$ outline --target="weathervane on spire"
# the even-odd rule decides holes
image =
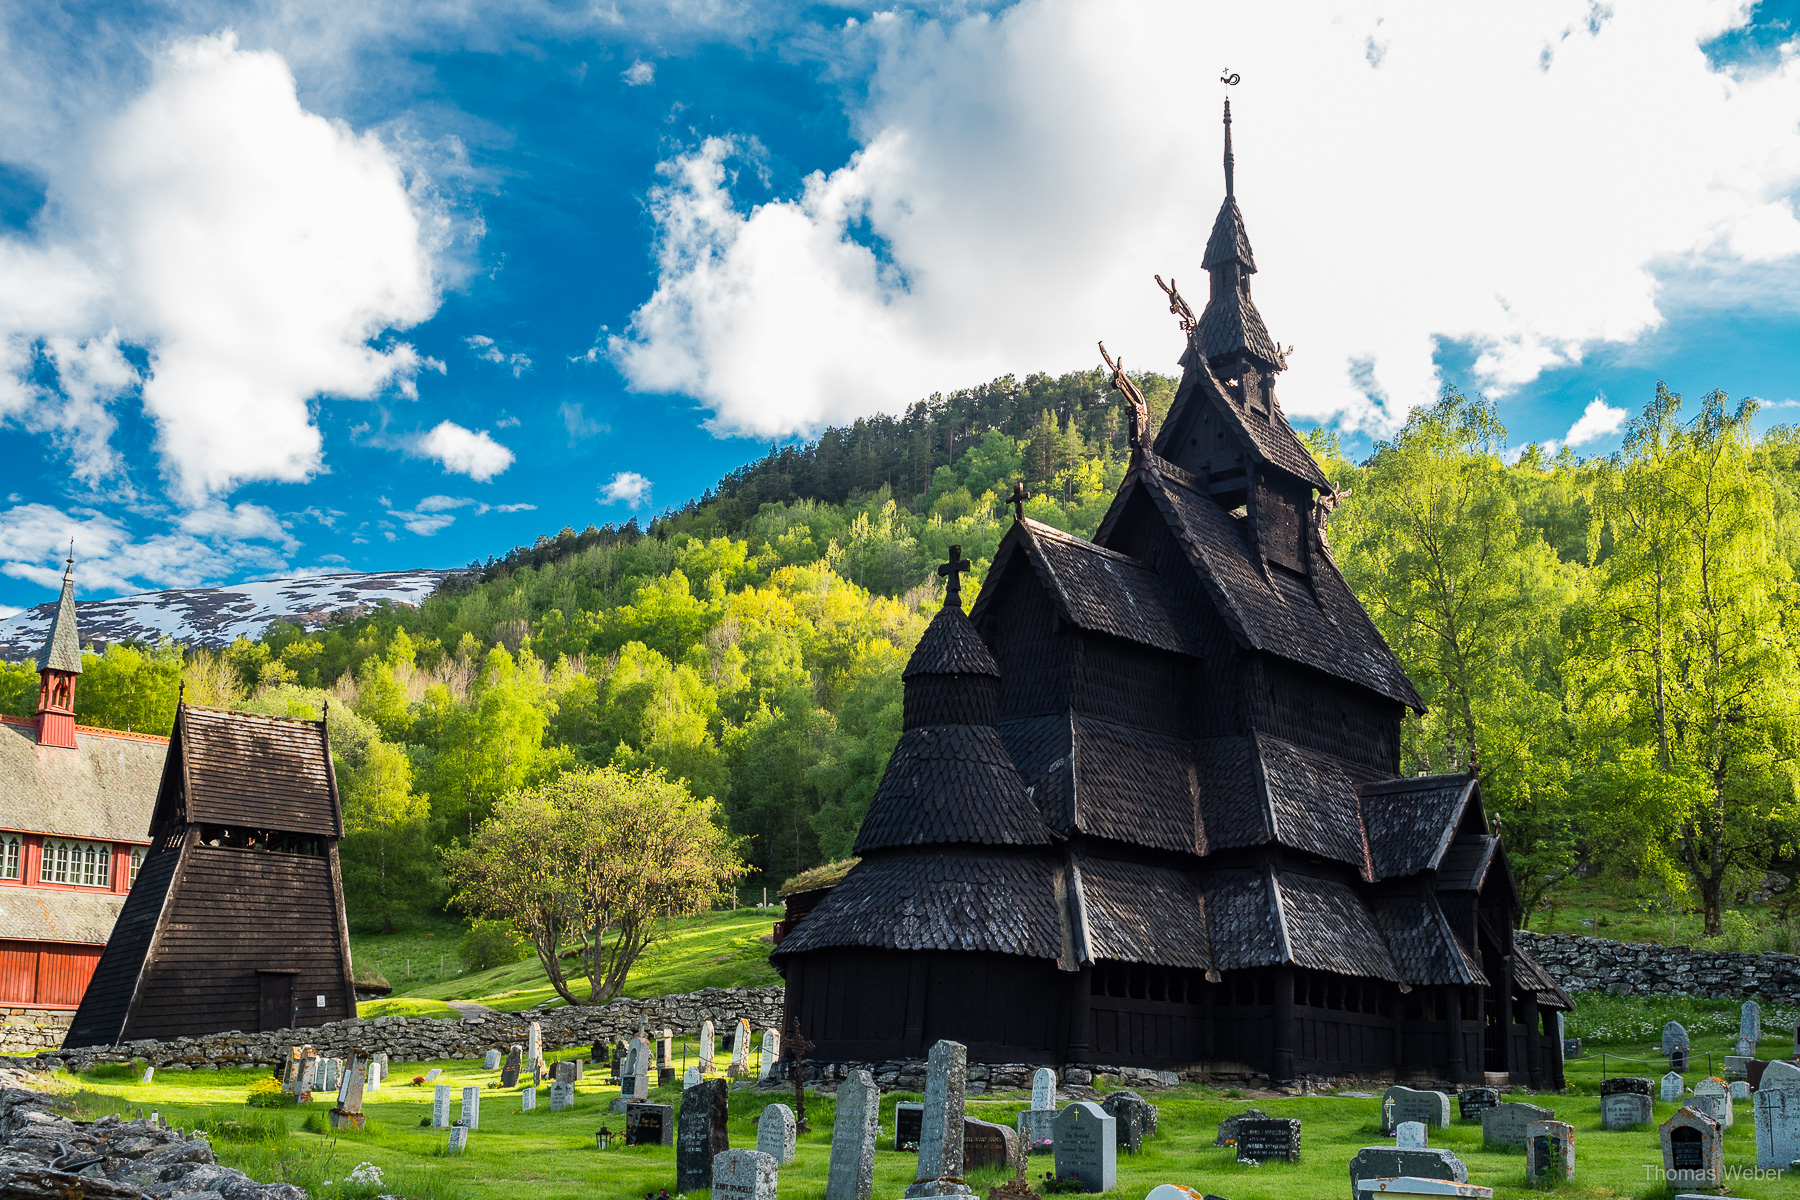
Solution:
[[[1234,197],[1234,161],[1231,139],[1231,127],[1232,121],[1229,96],[1224,100],[1224,151],[1223,160],[1227,198]],[[1221,83],[1228,87],[1238,85],[1241,77],[1227,69],[1221,78]]]

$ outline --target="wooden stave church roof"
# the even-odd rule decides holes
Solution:
[[[152,832],[160,832],[172,824],[205,824],[342,838],[343,828],[325,721],[298,720],[185,704],[178,706],[169,759],[152,822]]]

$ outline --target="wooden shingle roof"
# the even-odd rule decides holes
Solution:
[[[999,733],[1046,822],[1061,833],[1080,832],[1107,839],[1186,853],[1204,852],[1206,843],[1198,812],[1195,774],[1189,742],[1076,712],[1004,722]]]
[[[65,890],[30,887],[0,887],[0,934],[7,938],[50,942],[103,944],[107,941],[125,900],[125,896],[102,891]]]
[[[1088,946],[1091,958],[1202,970],[1212,968],[1203,889],[1194,873],[1083,854],[1077,857]]]
[[[1402,878],[1430,869],[1439,869],[1451,845],[1464,812],[1475,793],[1475,779],[1467,774],[1392,779],[1365,784],[1360,790],[1376,879]]]
[[[1406,983],[1417,986],[1441,984],[1488,984],[1478,961],[1460,941],[1434,898],[1410,895],[1379,897],[1371,900],[1370,907]]]
[[[303,721],[183,704],[178,712],[174,737],[185,781],[185,818],[187,822],[342,837],[342,825],[324,721]],[[161,820],[164,802],[159,801],[158,814]]]
[[[860,830],[853,853],[862,856],[881,849],[939,844],[1034,845],[1050,841],[1039,814],[993,726],[945,725],[905,730],[889,761]]]
[[[1293,431],[1281,409],[1279,399],[1271,394],[1269,419],[1245,413],[1199,352],[1197,341],[1191,344],[1183,359],[1184,368],[1175,399],[1154,443],[1154,451],[1165,462],[1151,465],[1167,470],[1167,460],[1176,457],[1179,446],[1194,434],[1192,427],[1203,408],[1212,412],[1251,458],[1274,466],[1322,492],[1332,490],[1321,468]]]
[[[1513,948],[1513,972],[1515,985],[1519,991],[1534,994],[1540,1007],[1566,1011],[1572,1010],[1575,1006],[1570,996],[1523,946],[1515,942]]]
[[[903,680],[924,674],[951,674],[999,676],[1000,672],[990,652],[968,617],[958,605],[946,604],[928,626],[915,649],[903,673]]]
[[[45,642],[36,659],[37,670],[50,669],[80,674],[82,670],[71,564],[65,569],[58,606]]]

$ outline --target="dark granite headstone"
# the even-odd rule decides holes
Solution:
[[[1562,1043],[1563,1051],[1563,1059],[1568,1060],[1578,1058],[1582,1052],[1582,1041],[1578,1038],[1565,1038]]]
[[[964,1174],[985,1168],[1015,1169],[1017,1160],[1017,1135],[1013,1130],[998,1124],[965,1117],[963,1121],[964,1161]]]
[[[896,1118],[894,1148],[899,1151],[917,1151],[922,1130],[923,1114],[923,1104],[915,1102],[897,1102],[896,1107]]]
[[[1639,1077],[1621,1077],[1603,1079],[1600,1089],[1600,1096],[1624,1093],[1641,1095],[1647,1097],[1654,1095],[1655,1085],[1651,1079]]]
[[[678,1194],[706,1190],[712,1186],[714,1158],[729,1148],[727,1129],[728,1095],[726,1080],[712,1079],[683,1090],[678,1121],[679,1128],[676,1144],[676,1190]]]
[[[608,1057],[606,1044],[602,1041],[592,1043],[590,1054],[590,1061],[596,1064],[602,1064],[606,1062]]]
[[[1123,1089],[1109,1094],[1101,1103],[1104,1110],[1117,1119],[1123,1106],[1130,1104],[1141,1106],[1141,1124],[1143,1136],[1153,1136],[1157,1133],[1158,1115],[1157,1106],[1147,1103],[1140,1094],[1133,1090]]]
[[[1482,1111],[1496,1107],[1500,1102],[1500,1092],[1493,1088],[1480,1087],[1466,1089],[1458,1094],[1459,1117],[1465,1121],[1479,1121]]]
[[[676,1140],[674,1112],[669,1105],[632,1103],[627,1105],[625,1114],[626,1122],[625,1144],[629,1146],[650,1145],[674,1145]]]
[[[1239,1121],[1236,1154],[1238,1162],[1299,1161],[1301,1138],[1301,1121],[1296,1118],[1269,1118]]]
[[[1448,1148],[1404,1149],[1389,1146],[1365,1147],[1352,1159],[1349,1167],[1352,1200],[1363,1200],[1356,1192],[1356,1181],[1374,1178],[1413,1177],[1467,1183],[1468,1177],[1466,1165]]]
[[[500,1082],[502,1087],[509,1088],[517,1086],[521,1068],[521,1048],[515,1044],[509,1051],[502,1069]]]
[[[1269,1115],[1260,1110],[1251,1109],[1222,1120],[1219,1124],[1214,1145],[1222,1147],[1236,1143],[1238,1123],[1246,1119],[1267,1119]]]

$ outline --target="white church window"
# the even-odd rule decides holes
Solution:
[[[142,846],[135,846],[130,850],[129,866],[128,887],[133,886],[143,862],[145,851]]]
[[[0,835],[0,879],[19,881],[21,874],[21,865],[22,844],[19,836],[15,834]]]
[[[39,882],[101,887],[110,887],[111,843],[77,841],[65,839],[45,839]]]

